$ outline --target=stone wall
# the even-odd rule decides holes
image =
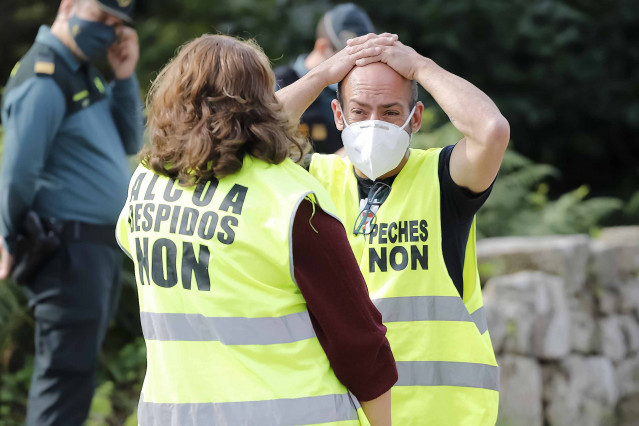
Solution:
[[[524,238],[517,237],[486,239],[478,243],[479,265],[489,329],[501,369],[500,411],[498,426],[574,426],[639,425],[639,227],[606,228],[595,240],[583,235]]]

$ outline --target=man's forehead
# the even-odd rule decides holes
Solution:
[[[392,99],[403,100],[406,96],[410,97],[410,81],[403,77],[386,64],[380,63],[375,63],[360,67],[355,67],[346,77],[343,83],[344,96],[345,100],[351,98],[359,100],[377,101],[384,102]]]

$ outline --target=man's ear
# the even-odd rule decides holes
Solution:
[[[331,107],[333,112],[335,124],[337,129],[338,130],[342,131],[345,127],[344,122],[344,115],[339,103],[338,99],[333,99],[331,103]]]
[[[414,113],[413,114],[411,121],[411,129],[412,133],[414,133],[418,132],[421,127],[424,108],[424,104],[420,101],[419,100],[416,104]]]
[[[332,45],[328,39],[322,37],[315,40],[314,50],[320,54],[327,59],[332,56],[336,53],[333,48]]]

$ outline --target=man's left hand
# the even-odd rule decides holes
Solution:
[[[356,66],[364,66],[370,63],[377,62],[382,62],[388,65],[405,78],[409,80],[417,80],[417,71],[421,68],[422,61],[428,60],[419,54],[412,48],[403,44],[398,40],[391,45],[383,46],[379,46],[379,54],[367,56],[356,61]],[[350,39],[348,43],[352,53],[359,51],[364,46],[358,45],[354,45]]]
[[[114,72],[117,79],[125,79],[130,77],[135,70],[139,57],[139,45],[137,33],[133,28],[122,26],[117,31],[118,41],[111,46],[108,51],[108,60]]]

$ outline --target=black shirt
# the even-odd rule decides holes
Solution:
[[[458,186],[451,178],[449,164],[454,145],[450,145],[443,148],[440,153],[438,169],[438,173],[440,184],[441,213],[441,228],[443,257],[449,274],[461,297],[463,297],[463,271],[466,247],[470,230],[474,216],[487,199],[492,189],[492,185],[484,192],[476,194],[465,188]],[[355,174],[358,184],[360,199],[366,199],[375,181],[360,177]],[[380,181],[392,187],[396,175]]]

